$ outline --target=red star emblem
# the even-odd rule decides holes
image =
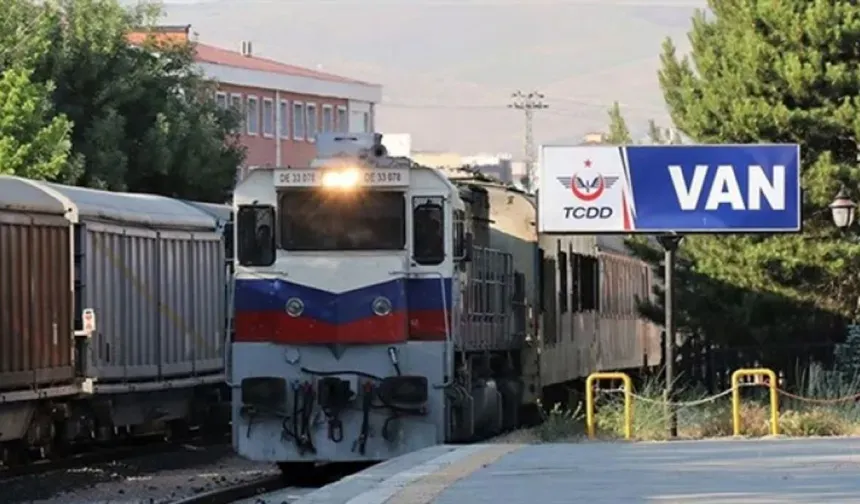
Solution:
[[[586,160],[584,163],[584,164],[586,168],[590,168],[592,163],[591,162],[590,160]]]

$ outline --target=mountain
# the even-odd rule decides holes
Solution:
[[[201,41],[238,50],[243,40],[252,40],[255,54],[382,84],[384,88],[383,104],[377,109],[378,131],[411,133],[415,150],[509,152],[517,156],[523,151],[524,114],[506,108],[511,93],[518,89],[544,92],[549,109],[536,112],[534,130],[537,143],[573,139],[606,125],[607,109],[613,100],[619,100],[633,131],[640,132],[649,118],[668,121],[657,80],[661,42],[669,35],[684,52],[688,47],[686,35],[694,9],[707,7],[703,0],[249,0],[167,0],[165,24],[191,24]]]

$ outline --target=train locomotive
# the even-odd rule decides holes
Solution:
[[[380,461],[431,445],[485,438],[516,427],[535,413],[539,397],[597,370],[638,368],[660,365],[659,328],[637,316],[635,298],[650,295],[653,279],[648,265],[628,256],[620,239],[592,236],[538,236],[534,198],[511,187],[471,175],[456,176],[387,154],[379,134],[320,134],[316,140],[317,157],[308,168],[257,168],[235,187],[233,206],[235,218],[234,323],[227,375],[232,393],[232,425],[234,450],[249,459],[279,463],[285,472],[322,463]]]

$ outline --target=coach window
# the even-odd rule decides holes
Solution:
[[[588,256],[580,256],[578,274],[580,281],[580,311],[598,311],[600,308],[600,293],[598,276],[600,272],[599,267],[599,263],[596,258]]]
[[[559,309],[560,313],[568,313],[568,264],[567,253],[561,250],[561,242],[559,239],[558,244],[558,258],[559,280],[558,299],[559,297]]]
[[[274,207],[265,205],[248,205],[239,207],[236,218],[238,245],[238,260],[241,265],[250,266],[268,266],[274,263],[275,259],[274,220]]]
[[[570,246],[568,250],[569,260],[569,267],[571,279],[570,292],[570,311],[575,313],[581,311],[580,305],[581,303],[581,296],[580,292],[581,288],[581,280],[579,276],[580,266],[580,255],[574,252]]]
[[[420,265],[437,265],[443,262],[445,257],[444,226],[444,214],[443,197],[413,197],[413,260]]]

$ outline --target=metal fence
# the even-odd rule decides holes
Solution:
[[[685,385],[703,387],[712,393],[729,388],[731,380],[731,374],[734,370],[744,368],[768,368],[773,370],[779,375],[783,388],[792,389],[800,387],[807,372],[814,364],[828,370],[833,368],[835,351],[839,343],[833,341],[786,343],[724,348],[695,341],[688,341],[679,349],[677,368],[679,379]]]

